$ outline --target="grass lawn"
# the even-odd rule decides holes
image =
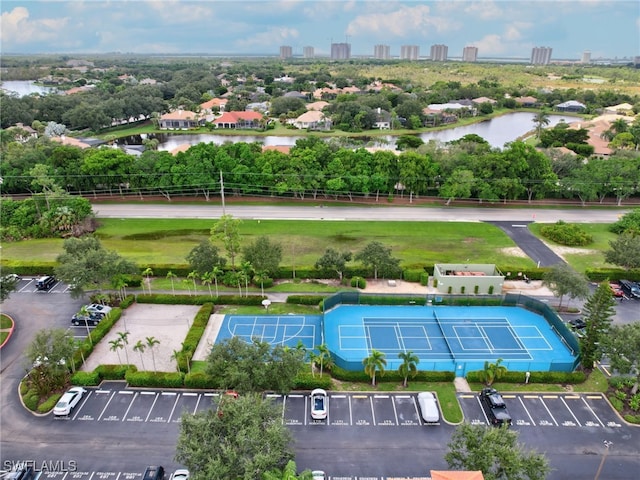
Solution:
[[[10,328],[13,324],[12,320],[7,316],[3,314],[0,314],[0,329],[6,329]]]
[[[8,336],[10,334],[7,332],[0,332],[0,345],[3,344],[3,343]]]
[[[270,221],[242,221],[240,227],[241,243],[245,245],[263,235],[283,246],[282,266],[311,267],[329,246],[338,250],[356,252],[372,241],[379,241],[392,248],[392,255],[399,258],[403,267],[419,266],[436,262],[456,262],[463,258],[476,263],[496,263],[525,268],[535,266],[529,258],[508,255],[502,250],[516,245],[498,227],[478,222],[392,222],[290,221]],[[187,254],[203,240],[209,238],[210,229],[214,223],[211,219],[102,219],[97,234],[104,246],[135,262],[142,267],[155,264],[185,264]],[[38,261],[53,261],[62,250],[62,239],[28,240],[3,245],[3,258],[7,260]],[[226,255],[221,243],[216,243],[221,254]]]
[[[562,255],[565,259],[576,271],[583,272],[588,268],[611,268],[616,266],[604,262],[604,252],[609,249],[609,242],[618,236],[608,230],[610,224],[597,224],[589,223],[587,224],[576,224],[593,237],[593,243],[583,247],[564,247],[567,251]],[[534,223],[529,226],[530,231],[535,235],[551,245],[560,246],[554,242],[543,237],[540,232],[540,228],[545,224],[538,224]]]

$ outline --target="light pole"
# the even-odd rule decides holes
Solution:
[[[605,450],[603,454],[602,458],[595,476],[593,480],[598,480],[600,476],[602,470],[610,448],[613,444],[613,442],[612,441],[604,440]]]

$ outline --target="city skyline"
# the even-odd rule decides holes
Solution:
[[[400,57],[402,46],[416,45],[423,56],[433,44],[447,45],[450,57],[461,57],[464,48],[471,45],[478,48],[478,58],[529,58],[534,47],[547,46],[553,48],[553,59],[581,59],[584,51],[590,51],[591,60],[640,56],[640,2],[629,0],[574,0],[570,1],[526,0],[496,1],[491,0],[401,1],[258,0],[238,2],[214,0],[110,0],[76,0],[66,1],[30,0],[2,0],[0,38],[2,54],[34,54],[43,53],[86,54],[113,53],[164,54],[277,55],[281,46],[291,46],[293,56],[303,56],[303,47],[313,47],[316,57],[330,57],[332,44],[350,44],[352,57],[373,55],[375,45],[389,45],[392,57]]]

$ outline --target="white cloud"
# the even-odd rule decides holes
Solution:
[[[176,23],[183,23],[201,22],[209,18],[213,20],[215,16],[214,11],[215,2],[185,2],[177,0],[158,0],[160,1],[140,2],[134,2],[139,4],[141,3],[153,11],[148,13],[149,18],[154,18],[154,23],[159,20],[163,23],[175,24]],[[140,8],[133,4],[131,8]]]
[[[464,10],[465,13],[479,19],[486,20],[498,19],[503,17],[504,13],[502,9],[494,2],[490,0],[485,1],[475,2],[470,2]]]
[[[354,36],[372,34],[392,36],[404,38],[418,35],[423,36],[433,31],[440,33],[458,28],[457,22],[441,17],[432,16],[430,7],[426,5],[420,5],[413,7],[403,6],[392,12],[361,14],[350,22],[347,28],[347,34]]]
[[[9,12],[4,12],[0,18],[0,41],[2,42],[4,51],[9,50],[14,46],[42,42],[57,41],[67,28],[69,23],[69,18],[65,17],[57,18],[47,18],[39,20],[31,20],[29,10],[24,7],[17,7]]]
[[[299,33],[297,29],[295,29],[284,27],[277,27],[275,28],[271,28],[266,31],[257,33],[248,37],[239,39],[236,43],[238,46],[245,47],[253,47],[257,46],[261,47],[277,46],[281,45],[288,40],[296,39],[299,38]]]

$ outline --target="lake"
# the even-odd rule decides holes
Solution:
[[[424,141],[436,140],[442,142],[447,142],[461,138],[469,134],[475,134],[487,140],[493,148],[503,148],[506,143],[511,142],[526,134],[534,129],[533,119],[536,114],[528,112],[515,112],[471,125],[455,127],[445,130],[420,133],[419,137]],[[194,145],[200,143],[212,143],[220,145],[226,142],[258,142],[267,146],[293,146],[299,138],[304,138],[304,136],[266,136],[244,135],[190,134],[161,133],[150,136],[159,140],[158,150],[171,151],[183,145]],[[395,146],[396,137],[388,135],[365,138],[367,145],[393,150]],[[554,114],[549,116],[549,128],[563,121],[569,122],[582,120],[580,118]],[[144,136],[135,136],[117,140],[119,144],[127,145],[140,144]],[[358,136],[353,138],[358,141]]]
[[[12,93],[17,93],[19,97],[21,97],[36,93],[43,95],[46,94],[56,92],[56,88],[52,87],[46,87],[37,85],[32,81],[3,81],[1,86],[2,90]]]

